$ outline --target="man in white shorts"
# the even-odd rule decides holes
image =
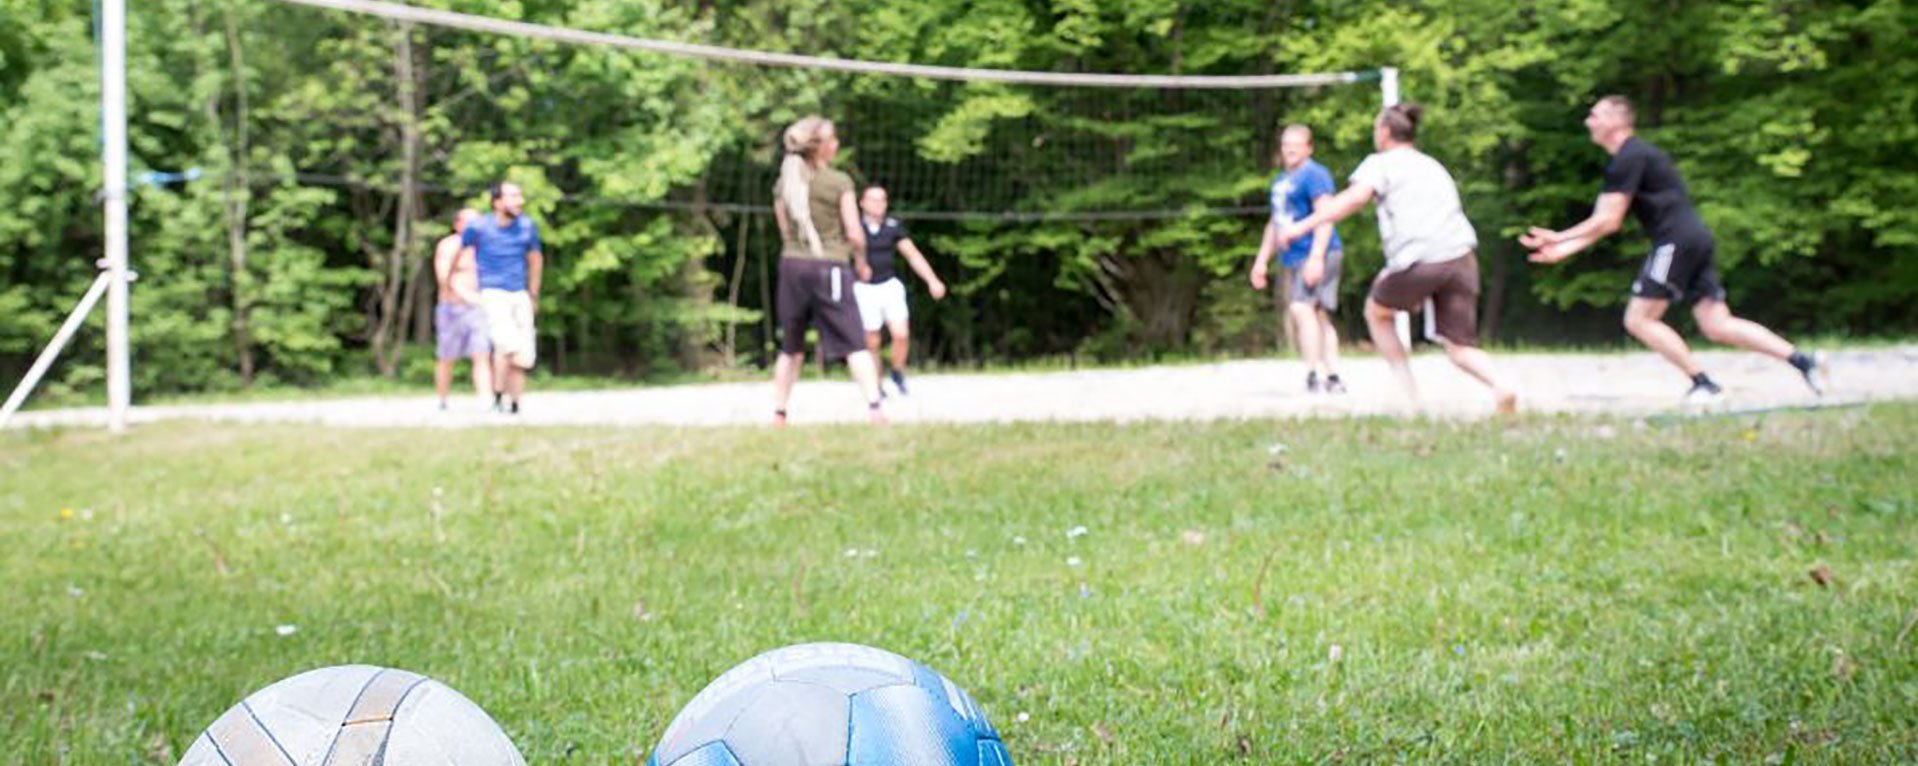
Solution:
[[[910,336],[908,303],[904,284],[898,277],[896,263],[898,255],[903,255],[912,269],[926,282],[930,293],[935,300],[941,300],[948,291],[898,220],[887,217],[889,198],[883,186],[867,187],[860,200],[863,225],[866,231],[867,259],[871,269],[870,279],[855,283],[854,292],[869,348],[875,359],[879,358],[882,327],[892,335],[889,378],[900,395],[908,394],[904,373],[908,363]]]
[[[534,320],[541,283],[543,252],[537,225],[523,214],[523,193],[516,184],[501,181],[490,189],[493,214],[475,219],[462,233],[462,246],[477,266],[481,303],[487,318],[494,354],[495,409],[518,415],[525,382],[525,372],[535,366],[536,350]]]

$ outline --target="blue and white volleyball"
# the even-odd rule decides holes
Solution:
[[[899,764],[922,766],[1011,766],[1000,737],[971,697],[948,679],[923,664],[883,650],[853,644],[817,643],[787,647],[762,654],[726,672],[694,697],[668,727],[651,758],[648,766],[877,766]]]
[[[182,766],[524,766],[523,758],[499,726],[473,702],[444,684],[408,671],[360,665],[322,668],[295,675],[257,691],[220,716],[197,737],[180,762]]]

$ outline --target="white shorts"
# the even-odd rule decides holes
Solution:
[[[523,369],[532,369],[536,360],[536,346],[533,307],[529,292],[484,289],[480,291],[481,305],[485,312],[493,349],[496,354],[508,354],[514,365]]]
[[[854,283],[854,295],[865,331],[869,333],[877,332],[883,327],[889,325],[903,325],[909,321],[909,313],[906,291],[902,282],[895,277],[876,284]]]

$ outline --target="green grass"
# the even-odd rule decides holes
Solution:
[[[793,429],[377,431],[165,424],[115,439],[91,430],[0,434],[0,679],[1,760],[26,764],[171,764],[201,728],[252,690],[311,666],[361,662],[417,669],[462,690],[498,719],[533,763],[633,764],[691,694],[734,663],[775,646],[827,639],[874,644],[927,662],[973,692],[1001,728],[1018,763],[1913,763],[1918,748],[1918,628],[1900,634],[1918,608],[1918,404],[1646,426],[1629,421],[1527,418],[1514,425],[1382,420],[1185,424]],[[1807,574],[1828,567],[1829,587]]]

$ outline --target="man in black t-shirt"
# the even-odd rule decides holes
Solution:
[[[938,301],[946,295],[946,288],[911,239],[903,225],[895,219],[887,217],[889,201],[886,189],[876,185],[867,188],[860,198],[860,206],[867,242],[867,256],[871,269],[870,278],[854,285],[854,292],[866,335],[867,345],[876,360],[879,356],[882,328],[890,332],[892,339],[889,377],[898,393],[905,395],[907,391],[904,373],[907,365],[910,339],[908,304],[904,284],[898,277],[897,257],[903,255],[910,266],[926,283],[933,298]]]
[[[1594,211],[1585,221],[1560,232],[1533,226],[1519,241],[1531,251],[1530,261],[1547,264],[1560,262],[1620,229],[1628,208],[1653,241],[1653,248],[1634,282],[1623,322],[1628,332],[1682,370],[1694,383],[1685,398],[1690,403],[1710,403],[1720,398],[1723,390],[1696,363],[1684,339],[1661,319],[1672,301],[1694,300],[1693,313],[1702,332],[1709,340],[1773,356],[1796,367],[1815,394],[1822,394],[1825,368],[1820,355],[1806,355],[1764,326],[1732,315],[1714,261],[1714,238],[1691,203],[1684,182],[1669,155],[1635,135],[1635,110],[1623,96],[1606,96],[1592,107],[1585,122],[1592,140],[1612,155]]]

